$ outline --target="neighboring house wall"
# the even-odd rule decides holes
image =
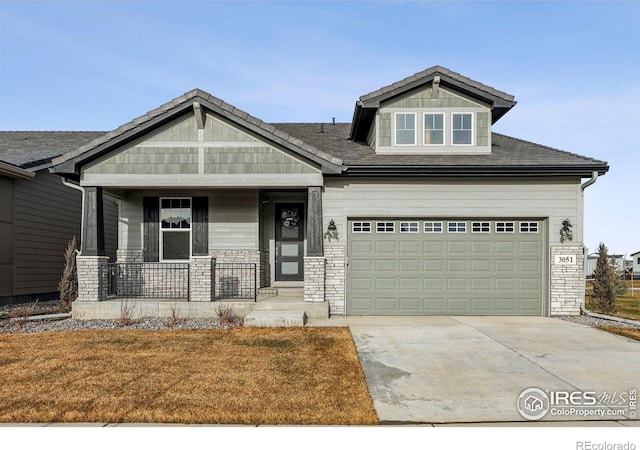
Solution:
[[[14,180],[2,177],[0,177],[0,297],[13,295],[13,228],[14,224],[13,213],[13,186]]]
[[[80,240],[82,194],[78,190],[64,186],[59,176],[51,174],[46,169],[37,172],[35,177],[30,179],[2,180],[0,192],[1,216],[0,227],[12,233],[2,233],[0,238],[2,275],[0,275],[0,297],[31,296],[56,293],[64,266],[64,253],[69,241],[74,236]],[[116,205],[111,197],[104,197],[105,225],[105,245],[108,254],[115,255],[116,235]],[[12,224],[6,218],[12,218]],[[10,214],[8,209],[12,205]]]
[[[633,266],[633,273],[636,274],[640,274],[640,252],[638,252],[631,255]]]

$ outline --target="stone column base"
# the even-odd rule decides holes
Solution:
[[[585,294],[584,251],[582,245],[561,245],[550,247],[550,316],[565,315],[580,315],[580,305],[584,302]]]
[[[325,302],[325,283],[326,261],[325,257],[304,257],[304,302]]]
[[[76,255],[76,261],[78,280],[78,297],[76,301],[84,302],[91,301],[99,301],[106,297],[106,292],[100,292],[106,290],[106,279],[102,284],[100,281],[100,266],[108,263],[110,257],[104,256],[88,256]]]
[[[214,275],[215,259],[211,256],[192,256],[190,265],[189,278],[189,300],[195,302],[209,302],[213,301],[214,283]]]

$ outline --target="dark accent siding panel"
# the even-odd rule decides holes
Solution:
[[[116,258],[116,252],[118,244],[118,207],[115,199],[105,194],[103,197],[104,219],[105,247],[105,255],[109,257],[111,262],[114,262]]]
[[[143,257],[145,262],[159,262],[159,257],[159,197],[143,197]]]
[[[204,256],[208,255],[208,197],[192,197],[192,220],[193,224],[192,237],[192,254],[195,256]]]
[[[64,252],[72,237],[80,238],[81,212],[82,195],[78,190],[63,186],[61,177],[49,173],[45,170],[38,172],[35,178],[15,181],[15,295],[29,295],[55,292],[64,268]]]

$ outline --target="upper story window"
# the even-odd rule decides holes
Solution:
[[[473,145],[473,113],[452,113],[452,145]]]
[[[395,113],[395,145],[416,145],[416,113]]]
[[[444,114],[440,113],[424,113],[424,145],[444,145]]]
[[[160,218],[161,222],[160,239],[161,261],[185,260],[189,260],[191,255],[191,198],[162,198],[160,206]]]

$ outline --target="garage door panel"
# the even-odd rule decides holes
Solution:
[[[470,310],[470,300],[465,298],[452,298],[447,300],[447,310],[452,313],[461,312],[465,312]]]
[[[467,279],[448,279],[447,282],[447,286],[449,290],[467,290],[468,286]]]
[[[414,291],[418,292],[420,289],[420,279],[416,278],[401,278],[399,281],[399,286],[400,290],[404,293],[408,290]]]
[[[438,255],[442,255],[444,252],[444,242],[438,241],[435,242],[431,241],[427,241],[423,243],[423,253],[427,255],[432,255],[430,254]],[[437,237],[441,239],[441,234],[432,234],[434,235],[424,234],[431,238]]]
[[[394,291],[398,288],[395,278],[376,278],[375,282],[375,286],[377,290],[390,290]]]
[[[422,310],[422,300],[418,298],[399,298],[399,310],[408,313],[420,313]]]
[[[421,246],[419,241],[412,240],[410,241],[403,241],[399,242],[399,249],[402,254],[418,254],[420,251]]]
[[[351,270],[356,273],[361,272],[371,273],[373,266],[373,259],[352,259],[350,262]]]
[[[433,279],[424,279],[423,286],[424,284],[424,290],[429,291],[435,291],[433,290],[441,291],[444,287],[444,280],[441,278],[437,278]]]
[[[487,279],[483,278],[484,279],[472,279],[471,282],[471,286],[472,290],[477,291],[489,291],[493,290],[493,284],[491,279]]]
[[[385,229],[395,231],[377,232],[375,226],[371,233],[350,233],[348,237],[349,258],[347,288],[347,313],[365,315],[457,315],[538,315],[542,314],[544,244],[543,233],[523,233],[517,225],[512,232],[498,232],[497,220],[490,221],[490,226],[481,228],[484,232],[473,233],[470,219],[450,219],[458,223],[466,221],[466,232],[455,232],[447,226],[448,219],[402,219],[402,222],[418,222],[417,233],[415,225],[401,227],[400,219],[378,219],[389,225]],[[434,230],[424,226],[424,222],[443,222],[442,232],[424,232]],[[364,219],[375,223],[377,219]],[[506,219],[507,224],[515,219]]]
[[[388,313],[392,314],[397,312],[396,304],[397,300],[396,298],[378,298],[375,302],[377,310],[383,313]]]
[[[380,241],[375,243],[375,250],[377,254],[395,254],[397,251],[397,242],[385,240],[386,241]]]
[[[467,253],[467,249],[468,247],[467,242],[448,242],[447,245],[447,252],[450,254],[458,254],[462,253],[465,254]]]
[[[465,259],[466,260],[461,260],[456,259],[452,260],[448,260],[447,263],[447,268],[449,272],[464,272],[468,271],[468,269],[469,261]]]
[[[419,272],[420,270],[420,262],[419,260],[407,259],[401,259],[399,262],[400,271],[403,272]]]

